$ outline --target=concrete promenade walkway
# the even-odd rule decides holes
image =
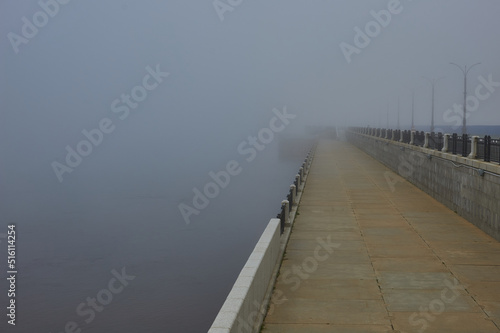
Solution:
[[[500,332],[500,243],[493,239],[465,220],[349,143],[334,141],[321,141],[318,146],[307,181],[273,295],[272,305],[269,309],[262,332],[298,333],[335,332],[363,333],[370,332]],[[392,191],[385,178],[399,178]]]

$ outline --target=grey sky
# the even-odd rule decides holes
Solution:
[[[348,65],[339,47],[340,42],[353,43],[355,25],[361,28],[373,18],[369,11],[386,9],[389,1],[244,1],[220,21],[210,1],[72,1],[61,8],[28,44],[21,44],[19,53],[15,55],[6,36],[8,32],[20,33],[23,15],[29,18],[40,8],[36,1],[1,2],[1,41],[3,77],[2,90],[6,95],[2,101],[3,116],[14,124],[22,120],[27,128],[31,125],[50,130],[50,137],[71,139],[71,133],[78,133],[82,125],[110,112],[109,102],[136,84],[146,66],[157,64],[172,74],[161,90],[147,99],[140,112],[141,122],[157,123],[159,119],[170,119],[176,129],[195,125],[194,119],[219,122],[254,121],[272,105],[287,104],[304,111],[306,122],[330,121],[363,125],[378,122],[378,113],[385,113],[388,101],[395,108],[396,97],[401,96],[403,121],[408,121],[410,90],[417,86],[417,123],[426,123],[430,89],[421,76],[447,76],[437,87],[438,120],[444,110],[461,101],[462,75],[457,68],[447,65],[451,61],[461,64],[483,63],[469,73],[471,88],[475,87],[478,75],[499,77],[498,63],[500,48],[495,40],[498,22],[496,18],[500,4],[495,0],[469,1],[401,1],[402,13],[393,16],[391,21]],[[497,123],[499,94],[481,103],[480,108],[469,120],[470,124]]]

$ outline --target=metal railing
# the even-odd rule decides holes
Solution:
[[[446,143],[447,148],[447,152],[456,155],[458,154],[464,157],[468,157],[471,153],[473,144],[477,144],[476,154],[475,158],[482,160],[486,162],[500,163],[500,138],[492,140],[491,136],[487,135],[481,138],[476,138],[476,142],[473,143],[474,138],[467,134],[461,135],[454,133],[451,135],[446,135],[440,132],[439,133],[418,131],[402,130],[398,130],[364,127],[351,127],[350,131],[361,134],[373,136],[409,144],[412,142],[412,133],[413,135],[413,145],[423,147],[427,144],[426,148],[434,150],[442,151]]]
[[[440,131],[439,133],[431,132],[429,136],[429,139],[428,144],[429,144],[428,148],[441,151],[443,147],[444,143],[444,138],[442,133]]]
[[[414,142],[413,144],[417,146],[423,146],[425,141],[425,133],[423,131],[419,132],[420,131],[415,131],[414,138]]]
[[[478,139],[478,158],[482,159],[487,162],[495,162],[500,161],[500,139],[493,139],[488,135],[484,136],[486,137]]]

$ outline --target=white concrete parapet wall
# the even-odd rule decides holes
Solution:
[[[241,272],[220,311],[212,325],[208,333],[227,333],[256,332],[259,328],[266,311],[264,307],[263,301],[269,288],[273,285],[272,275],[278,260],[280,249],[280,219],[271,219]]]
[[[279,269],[297,212],[297,206],[288,211],[288,205],[298,204],[314,157],[314,146],[305,160],[305,168],[302,169],[303,176],[296,189],[294,184],[289,187],[293,190],[293,202],[283,201],[286,209],[285,216],[285,232],[280,236],[280,220],[276,218],[271,219],[238,277],[232,289],[208,332],[209,333],[255,333],[259,331],[267,311],[267,307],[270,301],[274,284],[279,273]]]

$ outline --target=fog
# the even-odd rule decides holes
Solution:
[[[307,126],[397,126],[398,102],[401,129],[410,129],[413,92],[416,125],[425,130],[430,124],[431,86],[427,79],[441,79],[435,83],[435,127],[461,126],[464,75],[452,62],[465,67],[481,62],[468,71],[468,95],[477,97],[469,103],[468,125],[499,125],[500,47],[498,41],[500,2],[493,0],[469,1],[460,0],[306,1],[151,1],[112,0],[108,1],[0,1],[0,198],[2,249],[0,261],[7,260],[5,235],[9,224],[16,224],[18,235],[18,315],[16,328],[2,320],[2,330],[61,332],[68,321],[75,321],[84,332],[206,332],[269,219],[274,217],[306,153],[302,146],[293,157],[281,153],[287,142],[311,141]],[[114,270],[119,272],[124,267],[135,278],[94,318],[74,312],[78,305],[107,286]],[[204,187],[211,182],[216,185],[207,196]],[[6,293],[7,283],[1,282],[0,293]],[[5,282],[6,270],[1,269],[0,278]],[[196,199],[198,189],[205,199]]]

